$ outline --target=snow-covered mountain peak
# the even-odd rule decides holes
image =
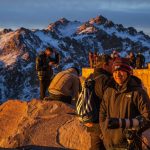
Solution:
[[[4,29],[0,31],[0,35],[2,35],[10,32],[14,30],[11,29]]]
[[[62,26],[66,26],[70,21],[69,22],[66,18],[62,18],[57,21],[48,25],[47,30],[53,31],[58,30],[56,29]]]
[[[100,15],[101,16],[94,17],[96,18],[91,18],[89,21],[90,24],[96,24],[100,25],[101,24],[105,24],[108,20],[104,17]]]
[[[100,53],[111,53],[114,49],[118,51],[121,55],[125,56],[128,52],[132,50],[136,55],[139,51],[145,55],[146,61],[150,61],[149,50],[150,52],[150,37],[142,32],[138,32],[132,27],[125,28],[122,24],[116,24],[106,18],[102,16],[98,16],[85,22],[74,21],[70,21],[64,18],[52,23],[45,29],[41,29],[32,30],[24,28],[23,27],[16,30],[6,29],[0,31],[0,96],[0,100],[5,100],[9,98],[15,98],[27,100],[32,98],[39,97],[39,89],[37,77],[35,69],[35,59],[39,51],[43,50],[47,47],[50,46],[54,48],[59,52],[61,56],[61,60],[59,66],[53,70],[57,72],[70,66],[75,65],[80,67],[78,68],[87,67],[88,65],[88,51],[97,51]]]
[[[78,28],[76,32],[78,34],[93,34],[97,32],[98,32],[98,28],[97,28],[92,24],[91,24],[88,22],[85,23],[78,27]]]

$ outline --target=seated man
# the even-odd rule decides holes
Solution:
[[[131,68],[129,65],[127,60],[122,58],[117,58],[113,63],[112,69],[113,73],[113,79],[109,82],[109,86],[108,87],[104,93],[103,99],[100,108],[100,125],[102,133],[104,137],[104,144],[106,148],[106,149],[110,150],[126,148],[128,144],[127,141],[124,131],[127,128],[138,128],[142,129],[147,127],[145,126],[149,126],[150,112],[149,98],[146,92],[142,87],[141,82],[138,81],[135,77],[131,76]],[[142,144],[139,144],[139,149],[141,145]]]
[[[60,72],[55,76],[50,85],[48,90],[50,95],[46,100],[48,99],[51,100],[56,100],[64,102],[71,104],[72,99],[73,99],[77,100],[78,96],[79,89],[80,83],[79,76],[78,78],[79,74],[79,70],[75,67],[71,67],[73,68],[70,68],[64,71]]]

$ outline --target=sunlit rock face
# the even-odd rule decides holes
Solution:
[[[36,146],[43,148],[60,148],[83,149],[89,149],[90,143],[90,136],[82,125],[75,116],[74,109],[71,105],[68,105],[61,102],[53,101],[49,102],[37,100],[33,100],[30,102],[25,102],[17,100],[9,100],[0,106],[0,122],[1,126],[0,135],[0,148],[5,148],[28,147],[32,145],[33,149]]]
[[[78,118],[76,117],[74,107],[68,104],[67,104],[53,100],[54,101],[42,101],[34,99],[29,102],[18,100],[10,100],[0,105],[0,149],[11,148],[15,148],[35,150],[49,150],[73,149],[86,150],[90,149],[91,145],[91,138],[90,134],[85,126],[79,122]],[[146,143],[150,145],[150,130],[148,130],[143,133],[143,138]]]

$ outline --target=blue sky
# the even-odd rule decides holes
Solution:
[[[47,28],[48,24],[57,20],[60,18],[64,17],[70,20],[86,21],[98,15],[102,15],[115,23],[121,23],[127,27],[131,26],[135,27],[138,31],[141,30],[150,35],[150,0],[0,0],[0,28],[10,28],[14,29],[22,26],[28,28]]]

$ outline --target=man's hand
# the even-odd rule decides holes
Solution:
[[[55,63],[50,61],[49,64],[49,66],[51,66],[55,64]]]
[[[85,123],[84,125],[87,127],[92,127],[93,125],[93,123]]]
[[[137,116],[136,119],[137,119],[139,123],[139,127],[142,128],[146,126],[148,122],[147,121],[145,117],[141,116]]]

